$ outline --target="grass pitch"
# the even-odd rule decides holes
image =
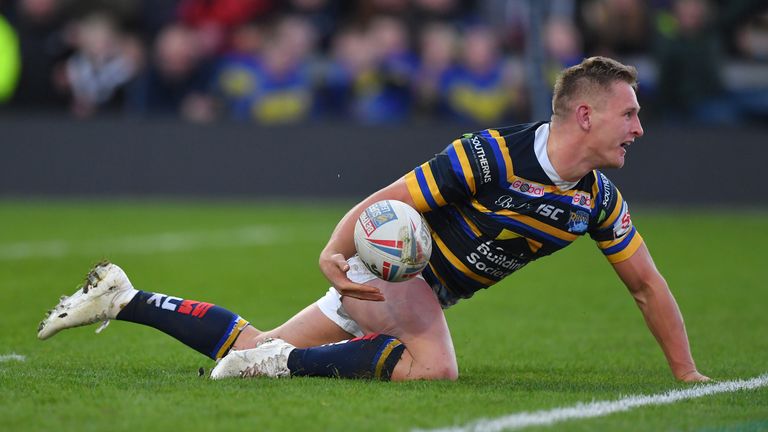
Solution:
[[[463,425],[478,419],[567,406],[595,400],[615,400],[630,394],[655,394],[691,386],[674,382],[663,357],[632,300],[590,239],[582,239],[563,251],[527,267],[500,284],[447,311],[462,375],[458,381],[393,383],[324,379],[248,380],[211,381],[197,376],[198,367],[210,370],[213,362],[151,328],[115,321],[101,335],[92,334],[96,326],[68,330],[43,343],[35,339],[37,323],[62,294],[71,294],[93,264],[105,257],[124,267],[137,288],[208,301],[230,308],[263,328],[275,326],[323,294],[328,287],[316,266],[317,255],[346,206],[330,204],[277,204],[39,203],[0,201],[0,360],[0,431],[278,430],[405,430]],[[655,211],[633,208],[634,220],[683,309],[694,355],[701,371],[718,380],[751,378],[768,372],[767,267],[768,211]],[[768,429],[768,387],[756,390],[728,393],[585,420],[576,420],[525,430],[638,430],[755,431]]]

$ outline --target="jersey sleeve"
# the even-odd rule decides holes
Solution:
[[[502,175],[495,160],[494,155],[499,153],[499,142],[492,137],[489,141],[483,134],[492,136],[484,132],[480,134],[466,134],[460,139],[456,140],[433,158],[417,167],[405,176],[407,186],[419,212],[426,212],[444,206],[450,203],[467,200],[474,196],[483,185],[499,179]]]
[[[597,205],[599,206],[595,223],[590,227],[589,234],[597,242],[597,246],[611,263],[616,263],[629,259],[644,241],[632,222],[628,206],[617,187],[603,174],[597,171],[598,191],[598,198]]]

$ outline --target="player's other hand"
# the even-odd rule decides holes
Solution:
[[[678,380],[689,383],[703,382],[707,382],[712,380],[710,378],[700,373],[696,370],[692,370],[677,377]]]
[[[321,254],[319,262],[320,267],[325,276],[333,286],[341,295],[369,301],[385,301],[384,297],[377,288],[371,286],[353,282],[347,278],[346,274],[349,269],[349,265],[342,254],[337,253],[333,254]]]

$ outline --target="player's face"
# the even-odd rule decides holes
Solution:
[[[618,81],[613,84],[610,92],[605,93],[604,100],[594,108],[592,119],[592,125],[595,139],[591,147],[596,161],[597,168],[619,168],[623,166],[627,149],[634,140],[644,134],[638,115],[640,109],[634,89],[628,84],[622,81]]]

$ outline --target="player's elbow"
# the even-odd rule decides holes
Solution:
[[[627,287],[633,296],[645,294],[653,292],[658,289],[669,289],[666,281],[658,271],[654,269],[649,269],[636,275],[632,279],[627,281]]]
[[[638,306],[642,307],[649,303],[650,299],[662,293],[668,292],[669,290],[667,283],[663,277],[660,274],[656,273],[655,274],[637,281],[628,288]]]

